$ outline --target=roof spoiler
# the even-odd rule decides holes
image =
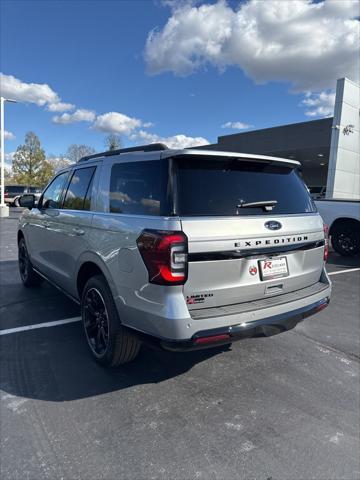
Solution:
[[[82,157],[78,162],[83,162],[91,159],[109,156],[118,155],[124,153],[141,151],[142,152],[146,152],[161,151],[169,149],[165,144],[161,143],[155,143],[139,146],[112,150],[91,155]]]

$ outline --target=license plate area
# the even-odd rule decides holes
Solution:
[[[275,258],[268,258],[258,261],[259,266],[260,278],[262,280],[269,280],[286,277],[289,275],[288,266],[286,257],[277,257]]]

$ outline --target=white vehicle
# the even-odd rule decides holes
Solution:
[[[360,253],[360,201],[350,200],[342,200],[320,200],[315,202],[319,212],[324,221],[328,226],[332,245],[335,251],[341,255],[346,256],[352,256]]]

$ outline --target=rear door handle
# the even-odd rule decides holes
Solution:
[[[50,223],[46,221],[43,221],[43,225],[46,229],[47,228],[50,226]]]
[[[73,228],[73,233],[77,236],[79,236],[84,235],[85,231],[81,229],[77,228]]]

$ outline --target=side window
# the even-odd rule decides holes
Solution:
[[[65,198],[63,205],[63,209],[82,210],[90,210],[91,194],[92,180],[96,167],[89,167],[75,170],[72,176],[66,193]]]
[[[117,163],[112,166],[110,182],[110,212],[117,213],[145,215],[164,215],[167,208],[166,204],[167,178],[166,168],[164,162],[158,161],[150,161],[126,163]]]
[[[68,173],[69,172],[64,172],[55,177],[54,179],[47,188],[44,192],[42,198],[40,208],[59,208],[60,206],[61,197],[63,189]]]

